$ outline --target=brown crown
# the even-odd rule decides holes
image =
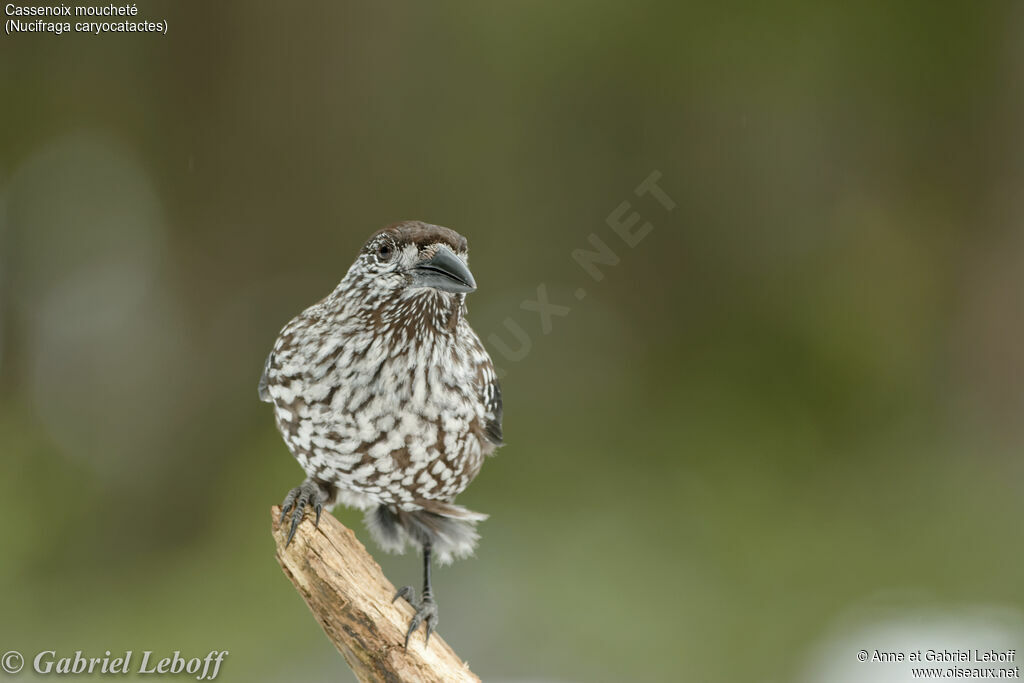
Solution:
[[[416,244],[420,249],[431,244],[440,243],[447,245],[456,253],[466,253],[468,249],[467,239],[460,234],[449,228],[420,221],[413,220],[395,223],[380,229],[371,236],[369,242],[382,234],[387,233],[394,239],[397,245]]]

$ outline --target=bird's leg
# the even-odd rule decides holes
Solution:
[[[406,634],[404,647],[408,648],[409,639],[421,623],[425,623],[425,646],[429,641],[430,636],[436,628],[438,621],[438,610],[437,605],[433,598],[431,579],[431,558],[432,552],[431,545],[428,543],[423,546],[424,574],[424,583],[422,597],[417,605],[414,592],[412,586],[405,586],[397,591],[392,602],[404,596],[416,610]]]
[[[287,548],[295,534],[299,524],[303,518],[306,506],[312,502],[316,514],[315,525],[318,526],[321,514],[325,503],[329,500],[330,494],[322,485],[308,477],[301,485],[292,489],[287,495],[282,504],[280,521],[284,522],[289,510],[292,510],[292,521],[286,544]]]

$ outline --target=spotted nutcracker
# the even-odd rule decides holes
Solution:
[[[387,226],[371,236],[338,286],[328,296],[301,313],[283,328],[266,362],[259,386],[259,398],[274,405],[276,423],[287,445],[308,475],[303,483],[289,492],[282,505],[282,522],[291,510],[290,543],[308,505],[315,510],[317,524],[322,511],[339,503],[365,510],[365,522],[373,537],[387,551],[402,552],[408,543],[423,550],[424,586],[419,603],[410,585],[399,590],[394,599],[405,597],[417,608],[404,641],[424,622],[427,642],[438,622],[438,612],[431,588],[431,557],[443,564],[471,554],[479,537],[474,526],[487,516],[454,504],[454,499],[477,475],[485,458],[502,444],[502,402],[499,384],[490,358],[466,319],[465,296],[477,288],[469,268],[467,239],[451,229],[414,220]]]

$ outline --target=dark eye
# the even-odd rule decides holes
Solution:
[[[393,250],[392,246],[388,243],[382,243],[377,250],[377,255],[381,261],[388,261],[392,258],[393,254]]]

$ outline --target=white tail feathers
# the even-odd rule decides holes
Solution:
[[[449,518],[477,522],[483,521],[488,518],[488,514],[472,511],[462,506],[451,503],[447,503],[436,501],[424,501],[423,508],[429,512]]]
[[[440,564],[448,564],[455,559],[461,559],[472,554],[479,537],[475,529],[475,524],[486,519],[487,515],[469,510],[459,505],[426,500],[422,509],[410,511],[379,506],[367,512],[365,522],[376,542],[387,552],[403,553],[408,542],[418,546],[430,545]]]

